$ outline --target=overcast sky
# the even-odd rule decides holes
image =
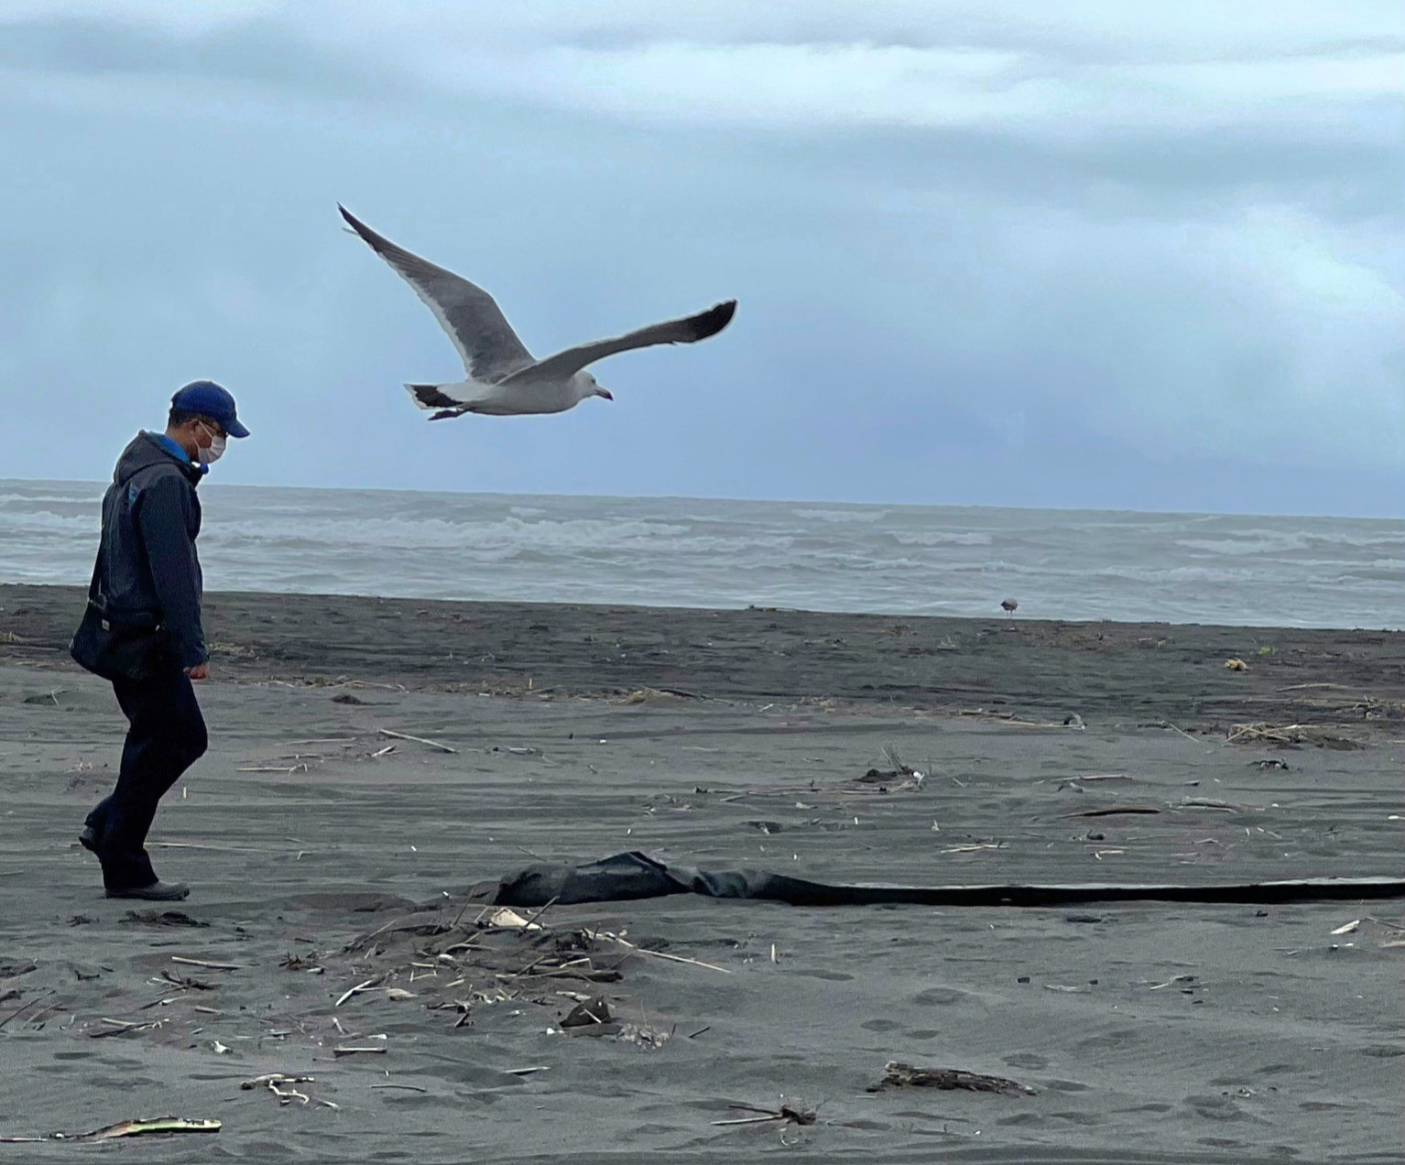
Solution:
[[[102,478],[133,431],[161,423],[170,392],[195,376],[225,382],[253,431],[215,470],[223,481],[258,484],[1399,515],[1405,466],[1405,8],[1399,1],[912,0],[504,3],[8,0],[0,8],[0,271],[0,477]],[[488,287],[535,354],[738,297],[735,324],[709,343],[623,355],[591,369],[616,394],[557,417],[425,423],[400,384],[460,379],[457,354],[412,292],[338,223],[338,200],[393,240]]]

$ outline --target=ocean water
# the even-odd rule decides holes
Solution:
[[[1378,628],[1405,628],[1405,521],[658,499],[484,495],[211,486],[201,486],[206,518],[200,552],[209,589],[713,607],[768,606],[898,614],[998,615],[1002,598],[1019,600],[1018,617]],[[102,484],[0,480],[0,582],[86,583],[91,572]]]

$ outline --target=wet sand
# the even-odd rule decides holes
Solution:
[[[201,690],[213,748],[165,804],[151,840],[159,872],[193,883],[181,926],[127,917],[136,905],[101,898],[95,862],[73,842],[85,809],[110,786],[123,725],[108,687],[69,664],[63,650],[82,599],[71,588],[0,587],[0,768],[7,791],[0,879],[0,1135],[85,1129],[159,1113],[220,1120],[223,1131],[126,1145],[152,1161],[720,1160],[777,1151],[796,1161],[1400,1161],[1405,1029],[1400,983],[1405,903],[1268,906],[1145,904],[1050,910],[887,908],[813,909],[689,898],[548,909],[535,933],[481,931],[466,888],[541,860],[580,862],[635,848],[687,864],[760,867],[823,880],[910,882],[1235,880],[1401,872],[1401,755],[1405,745],[1405,634],[987,621],[230,595],[209,599],[214,679]],[[1020,1095],[904,1089],[870,1092],[889,1060],[1007,1076],[1035,1091]],[[575,997],[606,996],[614,1033],[563,1035]],[[713,1125],[784,1103],[817,1112],[815,1124]],[[863,783],[887,746],[925,774],[924,782]],[[239,1082],[272,1072],[315,1077],[290,1104]],[[13,1160],[71,1160],[89,1148],[0,1145]],[[638,954],[610,940],[575,949],[585,928],[711,966]],[[1234,730],[1243,724],[1296,725],[1288,745]],[[454,752],[379,734],[382,728],[444,743]],[[581,969],[618,971],[615,982],[572,978]],[[334,1007],[351,986],[386,977]],[[336,1057],[338,1045],[385,1049]]]

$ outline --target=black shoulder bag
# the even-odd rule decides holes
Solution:
[[[136,619],[123,620],[115,618],[109,609],[101,588],[101,572],[102,558],[100,553],[96,563],[83,618],[70,643],[70,656],[83,668],[109,681],[121,679],[138,681],[146,679],[169,666],[170,658],[167,634],[159,621]]]

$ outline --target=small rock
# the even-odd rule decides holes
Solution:
[[[597,997],[586,1002],[578,1004],[560,1021],[562,1029],[610,1023],[613,1017],[607,1002],[603,997]]]

